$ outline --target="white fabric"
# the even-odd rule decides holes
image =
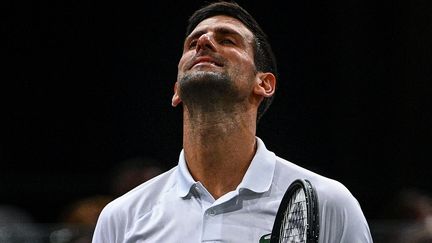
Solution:
[[[194,181],[187,168],[183,151],[180,154],[178,166],[144,183],[122,196],[113,201],[104,208],[99,218],[93,237],[93,243],[127,243],[150,242],[179,243],[218,242],[235,243],[258,243],[262,236],[271,233],[274,219],[281,199],[288,186],[297,178],[308,179],[315,186],[319,200],[320,226],[319,243],[335,242],[354,243],[372,242],[369,228],[358,202],[347,189],[339,182],[326,178],[278,157],[273,153],[267,150],[263,142],[257,137],[257,151],[242,181],[235,191],[230,192],[215,200],[201,183]]]

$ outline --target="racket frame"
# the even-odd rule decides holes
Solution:
[[[317,243],[319,236],[319,221],[318,198],[315,189],[309,180],[305,179],[297,179],[292,182],[286,191],[282,199],[277,212],[272,231],[270,243],[279,243],[280,231],[286,210],[289,202],[291,198],[298,189],[302,189],[304,191],[305,195],[307,211],[307,216],[306,235],[307,233],[306,242],[309,243]]]

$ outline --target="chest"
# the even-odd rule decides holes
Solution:
[[[269,197],[259,195],[236,197],[221,204],[214,205],[206,203],[195,197],[161,202],[154,206],[150,212],[137,220],[137,224],[127,232],[127,242],[185,242],[189,243],[208,242],[224,242],[228,243],[235,242],[258,242],[262,236],[270,233],[272,228],[277,208],[279,202]]]

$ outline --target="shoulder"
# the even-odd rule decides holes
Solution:
[[[321,202],[319,202],[324,204],[331,201],[331,205],[335,206],[342,205],[349,205],[353,204],[357,206],[358,202],[350,191],[345,185],[340,182],[336,180],[317,173],[308,169],[302,167],[279,157],[277,157],[275,172],[275,179],[279,181],[279,184],[285,184],[283,188],[287,188],[294,180],[299,179],[304,179],[309,180],[315,189]]]
[[[133,223],[149,214],[154,206],[158,201],[162,197],[175,187],[175,182],[176,166],[174,168],[151,179],[138,186],[125,194],[117,198],[104,207],[99,216],[93,236],[93,242],[97,243],[102,242],[116,242],[116,239],[122,239],[126,236],[124,234],[134,227]]]
[[[295,179],[305,179],[311,182],[317,193],[317,195],[320,201],[320,205],[329,205],[337,207],[341,205],[352,205],[357,206],[358,202],[345,185],[338,181],[317,173],[293,163],[279,157],[276,157],[276,162],[274,178],[274,185],[278,191],[284,192]]]
[[[339,197],[352,197],[352,195],[345,185],[338,181],[317,173],[313,171],[300,166],[296,164],[279,157],[276,157],[275,179],[279,181],[282,185],[284,180],[285,181],[290,183],[297,179],[306,179],[310,181],[317,191],[318,194],[325,194],[325,196],[333,197],[339,199]]]
[[[171,191],[175,186],[175,182],[176,166],[170,170],[159,175],[147,181],[121,196],[117,198],[104,207],[98,219],[97,228],[111,229],[124,229],[130,227],[128,224],[136,219],[143,217],[151,211],[154,206],[163,196]],[[107,232],[110,234],[114,232]]]
[[[278,157],[277,158],[275,172],[275,179],[279,189],[286,189],[295,179],[306,179],[310,181],[316,191],[318,199],[320,219],[321,237],[332,240],[327,242],[372,242],[369,227],[360,205],[358,201],[348,188],[343,184],[336,180],[319,174]]]

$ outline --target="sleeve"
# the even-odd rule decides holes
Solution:
[[[373,242],[368,224],[359,203],[346,187],[339,183],[338,183],[320,194],[319,202],[321,211],[320,214],[320,232],[319,243],[371,243]]]

